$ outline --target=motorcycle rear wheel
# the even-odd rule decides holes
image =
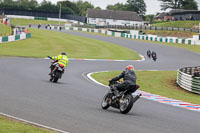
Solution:
[[[120,108],[119,108],[121,113],[123,114],[127,114],[131,109],[133,105],[134,102],[133,97],[131,94],[128,94],[121,100],[120,104]]]
[[[54,83],[58,83],[57,82],[59,78],[61,73],[57,71],[55,72],[55,76],[53,80]]]

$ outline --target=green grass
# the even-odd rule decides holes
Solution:
[[[55,132],[43,129],[38,128],[38,127],[33,126],[23,123],[13,120],[0,116],[0,133],[55,133]]]
[[[28,25],[29,23],[34,24],[40,24],[38,23],[44,24],[53,23],[51,24],[56,24],[59,22],[40,20],[35,20],[19,19],[13,19],[12,18],[11,23],[17,25],[15,24],[20,25]],[[153,41],[145,41],[147,42],[161,44],[170,45],[168,46],[173,46],[177,47],[182,48],[193,51],[193,52],[200,53],[200,46],[195,45],[197,46],[182,44],[166,43],[155,42]],[[187,32],[182,32],[184,33],[176,32],[178,33],[171,31],[161,31],[161,34],[160,31],[147,31],[148,33],[151,32],[153,34],[158,35],[162,34],[163,35],[167,35],[172,34],[170,35],[174,36],[178,34],[180,36],[189,36],[193,35],[193,33]],[[175,22],[165,22],[162,24],[167,24],[169,23],[171,25],[173,23],[175,25],[180,25],[184,26],[185,25],[190,25],[190,27],[193,23],[195,24],[199,24],[200,21],[175,21]],[[104,34],[96,33],[91,33],[89,34],[95,34],[102,35]],[[158,23],[161,24],[163,23]],[[33,36],[35,36],[34,34]]]
[[[136,53],[129,49],[121,46],[110,43],[92,39],[86,38],[81,37],[68,34],[52,31],[33,29],[29,29],[32,34],[32,38],[20,41],[12,42],[8,43],[4,43],[0,45],[0,55],[3,56],[11,56],[32,57],[36,57],[38,58],[45,57],[48,55],[55,55],[59,54],[63,51],[66,51],[68,56],[71,58],[78,58],[99,59],[113,59],[136,60],[141,58]]]
[[[154,24],[152,24],[152,26],[163,27],[178,27],[187,28],[191,28],[194,26],[192,25],[198,26],[200,22],[200,21],[169,21],[171,22],[166,22]]]
[[[35,25],[39,24],[60,24],[56,21],[53,21],[39,20],[23,19],[17,19],[19,18],[15,19],[17,18],[12,18],[11,20],[11,24],[14,25],[22,26],[32,24],[37,24]],[[60,22],[60,23],[61,25],[62,24],[63,26],[64,22]]]
[[[161,36],[166,37],[172,37],[187,38],[192,38],[193,36],[194,35],[198,35],[198,33],[196,33],[188,31],[171,31],[157,30],[142,30],[145,34],[149,34]]]
[[[7,36],[11,34],[12,32],[11,31],[11,27],[4,25],[6,24],[1,24],[0,22],[0,36]]]
[[[136,71],[137,79],[137,84],[141,85],[139,89],[143,91],[148,92],[166,97],[184,101],[200,105],[200,95],[194,94],[187,91],[181,88],[176,85],[176,80],[177,72],[175,71]],[[112,78],[121,73],[120,71],[113,71],[111,72],[104,72],[92,74],[91,76],[98,81],[106,85],[108,84],[108,80]]]

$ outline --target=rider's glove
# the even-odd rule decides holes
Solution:
[[[52,57],[48,56],[48,58],[52,59]]]

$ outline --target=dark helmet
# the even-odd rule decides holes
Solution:
[[[61,55],[66,55],[66,52],[62,52]]]
[[[134,70],[134,69],[133,65],[128,65],[126,68],[126,70]]]

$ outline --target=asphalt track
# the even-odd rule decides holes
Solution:
[[[200,116],[199,112],[192,111],[148,100],[142,98],[136,102],[132,110],[126,115],[120,114],[118,110],[111,108],[107,110],[102,110],[100,104],[103,97],[107,91],[107,88],[97,85],[86,79],[84,75],[90,72],[113,70],[123,70],[127,64],[133,64],[136,70],[176,70],[181,67],[190,66],[195,66],[199,65],[199,61],[200,55],[183,49],[137,41],[133,40],[94,35],[79,32],[65,31],[67,33],[109,42],[124,46],[134,50],[140,54],[145,55],[148,49],[157,51],[158,57],[158,61],[154,62],[148,59],[142,62],[121,62],[89,61],[70,61],[66,72],[58,84],[50,83],[48,74],[49,70],[50,60],[21,58],[0,58],[0,112],[7,114],[30,121],[73,133],[139,133],[196,133],[200,131]]]

